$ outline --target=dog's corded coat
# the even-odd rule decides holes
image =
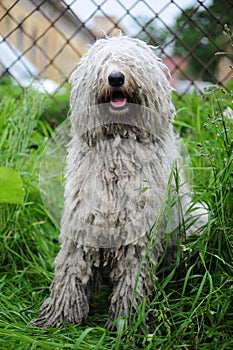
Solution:
[[[181,191],[180,200],[171,205],[166,197],[171,192],[170,198],[177,196],[176,185],[171,175],[175,159],[178,163],[180,159],[172,124],[175,110],[171,100],[171,89],[167,77],[167,68],[154,54],[151,47],[142,41],[121,36],[98,40],[81,59],[77,68],[71,76],[71,130],[72,138],[67,159],[64,212],[61,224],[61,249],[55,261],[56,268],[50,296],[42,305],[39,317],[32,324],[43,327],[52,327],[61,322],[80,323],[88,317],[90,299],[104,267],[108,266],[109,278],[113,286],[107,326],[119,317],[135,311],[145,297],[149,306],[152,284],[151,272],[156,266],[161,256],[165,255],[164,260],[169,264],[175,257],[179,234],[183,234],[185,229],[178,229],[184,219],[193,224],[186,229],[186,235],[196,231],[205,221],[200,217],[196,218],[197,211],[190,212],[186,217],[182,216],[187,209],[191,200],[181,171],[180,176]],[[172,213],[168,219],[169,215],[165,208],[169,206]],[[150,258],[150,273],[147,267]]]

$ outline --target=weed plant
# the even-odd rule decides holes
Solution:
[[[58,231],[49,218],[40,197],[38,175],[41,156],[51,132],[49,124],[45,121],[41,121],[40,117],[46,108],[46,101],[39,94],[25,94],[20,98],[4,98],[0,104],[0,125],[1,167],[11,167],[21,175],[25,191],[23,204],[1,203],[0,254],[1,261],[0,274],[0,350],[57,349],[133,349],[137,348],[152,349],[233,349],[232,270],[233,192],[233,118],[224,114],[227,108],[232,108],[232,96],[216,88],[203,97],[196,94],[184,96],[180,100],[174,95],[174,100],[177,110],[176,129],[182,136],[190,154],[193,170],[193,190],[196,201],[204,202],[209,211],[209,219],[202,235],[193,236],[185,242],[179,241],[177,260],[170,266],[159,269],[159,279],[153,278],[154,285],[153,298],[150,309],[146,309],[146,299],[142,303],[137,314],[132,315],[130,326],[127,318],[120,320],[118,332],[106,331],[103,326],[107,317],[104,307],[95,308],[86,323],[80,326],[70,325],[59,325],[54,329],[40,329],[27,327],[27,323],[37,316],[39,307],[49,292],[48,288],[53,278],[53,261],[58,250]],[[98,294],[96,303],[105,304],[102,294]],[[148,269],[152,277],[154,272],[148,255]]]

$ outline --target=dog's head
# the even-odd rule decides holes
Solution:
[[[171,122],[173,118],[174,110],[170,97],[171,93],[171,88],[166,76],[167,69],[160,59],[156,57],[150,46],[140,40],[120,35],[121,36],[102,39],[97,40],[96,42],[81,59],[77,68],[73,73],[71,77],[72,88],[71,101],[71,109],[81,111],[90,106],[108,103],[111,111],[120,113],[127,109],[128,104],[134,104],[149,108],[166,120]]]

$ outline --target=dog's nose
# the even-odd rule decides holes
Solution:
[[[115,71],[111,73],[108,77],[108,81],[111,86],[115,87],[119,87],[123,85],[125,81],[125,77],[123,73]]]

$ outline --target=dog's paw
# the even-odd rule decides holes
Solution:
[[[51,328],[55,327],[59,323],[65,323],[80,324],[86,319],[88,315],[89,309],[88,303],[84,302],[86,301],[77,299],[71,306],[68,300],[61,300],[60,304],[58,301],[54,302],[51,298],[48,298],[42,305],[40,309],[40,313],[38,318],[30,322],[28,326],[35,326],[43,328]]]
[[[38,318],[32,321],[27,325],[32,326],[34,326],[44,328],[51,328],[55,327],[57,323],[62,322],[61,317],[61,313],[60,315],[55,312],[54,306],[52,302],[51,298],[48,298],[42,305],[40,309],[40,313]]]

